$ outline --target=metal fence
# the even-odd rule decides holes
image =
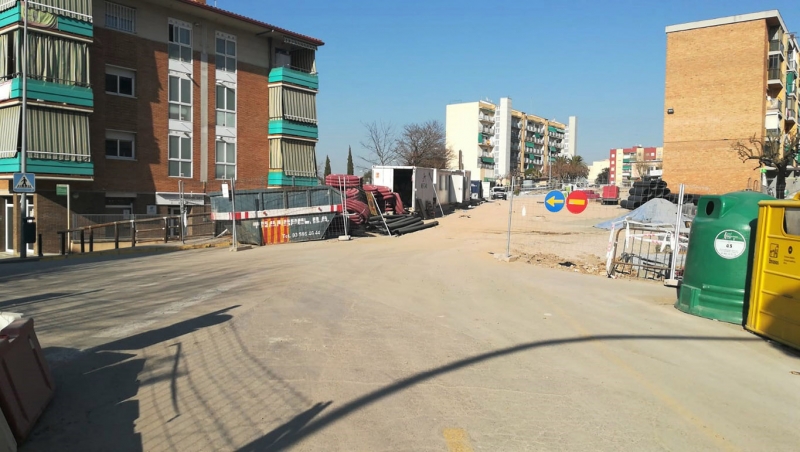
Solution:
[[[540,188],[520,192],[509,200],[509,227],[507,252],[531,263],[618,278],[635,278],[657,280],[669,280],[681,277],[689,239],[691,223],[696,211],[696,202],[699,196],[709,192],[706,187],[680,186],[675,188],[675,194],[663,181],[638,181],[629,188],[620,188],[617,200],[604,199],[603,187],[582,188],[567,186],[565,190],[553,189],[546,191]]]

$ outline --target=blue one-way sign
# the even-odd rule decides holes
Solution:
[[[548,193],[545,197],[545,206],[547,210],[551,212],[556,213],[562,210],[564,206],[565,202],[565,197],[562,192],[557,190],[553,190]]]
[[[13,181],[12,188],[13,192],[20,193],[35,193],[35,173],[15,173],[13,176]]]

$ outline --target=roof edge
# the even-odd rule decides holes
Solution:
[[[244,16],[239,14],[193,0],[177,0],[181,3],[190,5],[244,22],[283,33],[290,36],[306,41],[317,46],[322,46],[326,43],[318,39],[298,33]]]
[[[668,26],[664,29],[667,34],[675,32],[685,31],[695,29],[712,27],[716,26],[727,25],[763,19],[777,18],[786,34],[788,30],[778,10],[769,10],[747,14],[730,16],[714,19],[685,23]]]

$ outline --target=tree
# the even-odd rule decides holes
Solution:
[[[354,168],[352,154],[351,147],[348,147],[347,169],[347,174],[350,175],[354,175]]]
[[[577,155],[570,159],[570,164],[569,171],[571,179],[586,178],[588,175],[589,171],[588,167],[581,156]]]
[[[370,123],[362,123],[366,130],[366,136],[360,143],[362,147],[367,151],[367,157],[359,156],[359,158],[371,166],[378,165],[382,166],[394,164],[397,159],[396,137],[394,127],[391,123],[375,122]]]
[[[646,161],[643,156],[637,156],[635,161],[634,166],[638,175],[638,177],[642,178],[649,174],[650,166],[651,166],[650,162]]]
[[[543,176],[542,172],[540,169],[533,167],[535,168],[526,169],[524,174],[526,179],[536,180],[537,179],[541,179]]]
[[[455,157],[455,152],[446,146],[446,142],[444,126],[438,121],[432,120],[420,124],[414,123],[405,125],[396,144],[396,148],[398,159],[403,165],[425,167],[439,169],[447,169],[450,163]]]
[[[759,164],[755,169],[766,167],[775,171],[775,196],[780,199],[785,198],[786,182],[786,177],[790,168],[794,168],[800,149],[800,134],[789,134],[782,138],[780,134],[768,133],[764,139],[759,139],[755,135],[746,142],[738,141],[732,146],[744,164],[753,159]]]
[[[599,185],[604,185],[609,183],[610,177],[610,168],[606,167],[599,173],[595,180],[595,183]]]
[[[372,184],[373,180],[372,179],[372,170],[366,170],[363,174],[363,183],[368,184]]]
[[[323,172],[324,177],[326,177],[332,173],[330,159],[328,158],[330,157],[326,155],[325,165],[324,170],[324,174]]]

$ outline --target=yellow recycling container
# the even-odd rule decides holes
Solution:
[[[759,211],[750,296],[750,303],[745,329],[800,350],[800,194],[793,200],[765,201],[759,202]]]

